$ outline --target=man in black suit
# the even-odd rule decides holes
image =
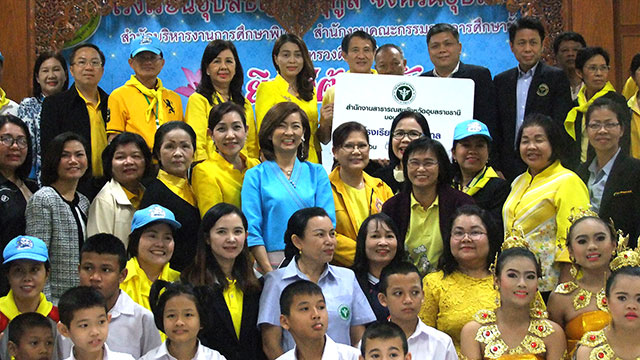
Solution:
[[[518,61],[518,66],[495,76],[494,80],[497,96],[498,121],[495,129],[489,128],[499,155],[498,166],[508,180],[512,180],[527,169],[520,157],[519,150],[515,148],[516,138],[525,116],[534,113],[539,113],[552,117],[559,126],[563,126],[564,120],[572,105],[569,82],[564,72],[560,69],[546,65],[541,59],[545,33],[544,28],[540,21],[531,17],[523,17],[509,27],[509,38],[511,50]]]
[[[460,62],[461,46],[458,30],[450,24],[440,23],[433,26],[429,31],[426,38],[430,59],[435,68],[420,75],[420,76],[450,78],[464,78],[471,79],[475,82],[474,97],[474,106],[473,117],[487,125],[490,130],[495,127],[496,112],[495,103],[495,90],[491,78],[490,72],[487,68],[480,66],[465,64]]]

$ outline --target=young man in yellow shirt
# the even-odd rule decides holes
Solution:
[[[111,117],[107,125],[107,132],[109,141],[116,135],[125,131],[136,133],[143,137],[150,149],[152,149],[156,130],[160,125],[170,121],[183,121],[183,111],[180,96],[175,92],[165,88],[158,76],[165,63],[161,49],[157,46],[158,40],[152,37],[146,36],[134,44],[128,63],[135,73],[124,85],[114,90],[109,99],[108,105]]]

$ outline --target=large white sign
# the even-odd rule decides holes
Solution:
[[[369,133],[371,148],[370,159],[387,159],[391,124],[397,114],[407,109],[422,113],[428,121],[432,138],[441,142],[447,150],[451,149],[454,129],[459,122],[472,119],[473,115],[474,85],[473,79],[462,79],[385,75],[376,75],[345,73],[337,76],[336,83],[333,129],[345,122],[356,121],[366,126]]]

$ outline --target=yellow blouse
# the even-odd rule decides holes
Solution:
[[[223,296],[230,313],[236,335],[239,339],[239,337],[241,326],[243,307],[243,292],[236,285],[236,280],[227,278],[228,284],[227,288],[223,289]]]
[[[318,163],[319,161],[320,144],[316,137],[316,133],[318,126],[318,106],[315,89],[311,100],[307,101],[301,99],[288,92],[289,86],[287,82],[282,76],[278,74],[275,79],[260,84],[256,91],[256,99],[255,104],[256,110],[256,121],[258,132],[265,115],[272,106],[281,102],[292,102],[298,105],[308,115],[311,132],[311,136],[309,140],[309,152],[308,161]]]
[[[252,158],[248,158],[241,153],[239,153],[245,164],[245,168],[242,172],[233,168],[233,165],[228,162],[218,152],[211,152],[208,159],[196,165],[193,170],[192,177],[192,186],[194,191],[201,217],[213,206],[219,203],[224,202],[232,204],[240,208],[241,206],[241,190],[245,172],[249,169],[259,164],[259,160]]]
[[[185,115],[185,120],[194,130],[196,134],[196,152],[194,161],[205,160],[211,152],[215,151],[213,142],[207,135],[209,114],[213,106],[220,104],[218,100],[214,95],[212,100],[214,104],[210,104],[208,100],[201,94],[194,92],[188,99]],[[259,153],[258,140],[253,108],[250,102],[246,98],[244,107],[246,120],[248,128],[245,144],[243,151],[253,158],[259,158]]]
[[[126,268],[128,272],[126,278],[120,285],[120,289],[124,291],[137,303],[150,310],[149,295],[150,289],[153,283],[147,276],[146,274],[139,264],[136,257],[132,257],[127,263]],[[170,282],[178,281],[180,277],[180,272],[174,270],[169,267],[169,262],[164,267],[158,279]]]
[[[419,315],[420,319],[427,325],[435,328],[448,334],[452,339],[457,351],[460,352],[460,333],[464,325],[473,319],[473,315],[483,308],[492,310],[496,308],[495,300],[499,293],[493,287],[493,277],[489,275],[483,278],[474,278],[457,271],[452,273],[445,277],[442,271],[427,274],[423,279],[424,299]]]
[[[562,166],[560,161],[556,161],[534,177],[527,171],[515,179],[511,187],[511,191],[503,207],[503,220],[506,234],[515,228],[521,227],[532,250],[538,257],[541,263],[543,271],[543,276],[540,282],[539,291],[552,291],[558,282],[559,268],[553,266],[555,261],[568,261],[568,256],[565,250],[566,236],[570,223],[568,219],[572,208],[585,208],[589,206],[590,202],[588,191],[585,184],[576,174]]]
[[[628,101],[628,106],[631,110],[632,115],[630,132],[631,138],[631,155],[635,158],[640,159],[640,108],[638,105],[638,95],[636,92]]]
[[[579,314],[565,325],[565,333],[567,340],[567,352],[571,358],[577,344],[586,332],[597,331],[602,329],[608,325],[611,319],[610,313],[601,310],[597,310]]]

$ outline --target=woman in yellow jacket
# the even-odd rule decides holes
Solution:
[[[201,62],[201,70],[202,77],[195,92],[189,98],[184,119],[195,131],[197,138],[197,147],[194,161],[206,160],[211,151],[215,151],[212,142],[207,135],[209,113],[215,105],[230,101],[244,108],[247,125],[247,133],[244,151],[249,157],[258,158],[259,150],[256,127],[252,105],[242,94],[244,78],[244,72],[235,47],[231,41],[215,40],[208,44],[204,51]]]
[[[362,124],[355,122],[347,122],[336,128],[333,134],[333,153],[338,165],[329,175],[336,209],[336,236],[337,242],[333,262],[338,265],[349,267],[353,264],[356,249],[356,238],[361,225],[368,216],[380,212],[385,201],[393,196],[392,190],[380,179],[369,176],[363,171],[369,161],[369,140],[367,130]]]
[[[308,161],[316,163],[320,163],[320,144],[316,136],[318,125],[318,109],[315,86],[315,71],[306,45],[302,39],[296,35],[290,34],[284,34],[277,39],[272,50],[272,61],[278,73],[275,79],[260,84],[256,91],[256,99],[255,103],[256,111],[257,129],[259,130],[263,119],[268,110],[274,105],[281,102],[294,102],[306,113],[309,120],[311,131]]]

